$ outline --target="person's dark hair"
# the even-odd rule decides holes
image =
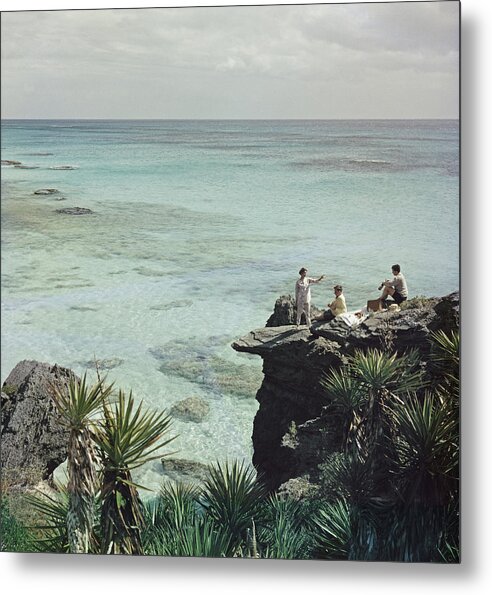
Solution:
[[[397,271],[395,272],[400,273],[400,265],[398,264],[394,264],[392,267],[392,271]]]
[[[334,288],[334,290],[343,291],[343,287],[340,285],[335,285]]]
[[[305,272],[307,272],[307,269],[303,267],[299,270],[299,275],[301,275]]]

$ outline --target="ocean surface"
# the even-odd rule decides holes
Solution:
[[[457,120],[389,121],[56,121],[2,121],[2,160],[20,161],[22,167],[2,165],[1,219],[2,223],[2,332],[1,382],[20,359],[33,359],[62,365],[94,377],[95,357],[110,380],[153,408],[165,409],[190,396],[203,397],[211,409],[203,423],[175,420],[172,432],[179,437],[166,449],[176,451],[175,457],[205,462],[239,459],[250,462],[252,423],[257,407],[254,397],[262,379],[260,358],[235,353],[229,345],[235,338],[265,324],[279,295],[293,292],[298,270],[304,265],[312,276],[326,274],[326,281],[313,289],[313,303],[321,306],[332,300],[334,283],[342,283],[350,310],[379,295],[377,285],[391,274],[391,264],[400,263],[412,295],[443,295],[459,288],[459,124]],[[160,462],[149,463],[139,474],[139,480],[157,488],[161,477]],[[86,207],[95,213],[76,216],[57,213],[57,208]],[[35,195],[36,190],[51,188],[59,191],[49,195]]]

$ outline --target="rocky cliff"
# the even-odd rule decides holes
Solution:
[[[49,478],[56,467],[65,460],[67,452],[68,430],[60,424],[58,414],[51,396],[51,387],[55,386],[60,389],[66,389],[73,372],[60,366],[25,360],[18,363],[9,375],[2,386],[1,399],[1,447],[0,456],[2,479],[8,483],[17,486],[36,485],[39,481]]]
[[[309,330],[305,325],[298,328],[292,325],[293,304],[290,296],[281,296],[275,305],[275,310],[266,327],[255,330],[233,343],[234,350],[262,356],[264,378],[256,397],[260,405],[253,424],[253,464],[264,476],[269,488],[275,489],[294,478],[316,479],[321,452],[333,444],[337,428],[330,427],[329,418],[326,414],[327,400],[320,385],[321,376],[332,368],[339,368],[356,349],[382,348],[390,346],[400,354],[409,348],[418,349],[423,360],[427,359],[430,350],[429,335],[431,331],[459,329],[459,293],[454,293],[445,297],[412,300],[399,312],[384,312],[373,314],[353,329],[338,321],[314,323]]]

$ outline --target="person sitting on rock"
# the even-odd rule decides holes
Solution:
[[[379,290],[383,289],[383,292],[380,298],[379,298],[383,305],[386,305],[385,301],[388,296],[391,296],[394,301],[398,305],[407,300],[408,294],[407,284],[405,278],[401,272],[400,264],[394,264],[392,267],[392,272],[395,277],[391,280],[386,280],[379,285]]]
[[[300,277],[297,281],[295,287],[296,309],[297,312],[296,317],[296,326],[300,325],[302,313],[304,312],[306,320],[306,325],[311,326],[310,310],[311,294],[310,285],[314,283],[318,283],[323,280],[324,275],[321,275],[318,279],[307,277],[308,270],[304,267],[299,270]]]
[[[347,308],[345,300],[345,296],[343,294],[343,287],[340,285],[334,285],[334,291],[335,299],[331,303],[327,305],[327,310],[324,311],[323,314],[315,318],[314,320],[319,321],[328,321],[332,320],[336,317],[347,312]]]

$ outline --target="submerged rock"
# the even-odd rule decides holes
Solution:
[[[210,408],[206,400],[200,397],[189,397],[173,405],[170,410],[171,415],[184,421],[201,422],[208,415]]]
[[[48,188],[44,189],[39,189],[35,191],[34,192],[35,195],[47,195],[58,194],[59,192],[59,190],[52,188]]]
[[[73,170],[78,169],[78,166],[66,165],[61,165],[57,166],[52,166],[48,169],[55,170]]]
[[[184,378],[215,393],[223,394],[227,393],[242,398],[253,398],[261,383],[261,371],[257,366],[233,362],[214,354],[214,348],[223,344],[224,339],[220,337],[210,337],[205,344],[201,339],[195,343],[190,340],[175,340],[149,350],[152,355],[161,363],[159,370],[166,375]]]
[[[83,367],[92,369],[107,370],[115,368],[123,364],[124,360],[115,356],[114,358],[98,359],[94,360],[90,360],[80,363]],[[93,310],[95,309],[88,308],[88,310]]]
[[[163,457],[161,460],[162,467],[165,474],[175,481],[190,479],[200,482],[202,482],[208,478],[209,474],[209,469],[208,465],[186,459],[172,458]]]
[[[21,165],[14,165],[14,168],[30,170],[31,169],[37,169],[40,167],[38,166],[33,166],[25,165],[19,164]]]
[[[12,160],[1,160],[1,164],[4,165],[14,166],[21,165],[21,163],[20,161]]]
[[[75,207],[69,207],[61,209],[56,209],[56,212],[61,214],[76,215],[84,215],[91,214],[95,213],[91,210],[87,208]]]
[[[2,387],[1,404],[1,450],[0,457],[3,478],[8,478],[9,483],[26,486],[35,485],[41,480],[46,479],[53,473],[54,469],[64,461],[67,455],[68,430],[60,424],[59,415],[51,397],[50,385],[54,385],[60,389],[65,389],[68,385],[70,378],[74,376],[71,370],[55,365],[25,360],[17,364],[5,381]]]

